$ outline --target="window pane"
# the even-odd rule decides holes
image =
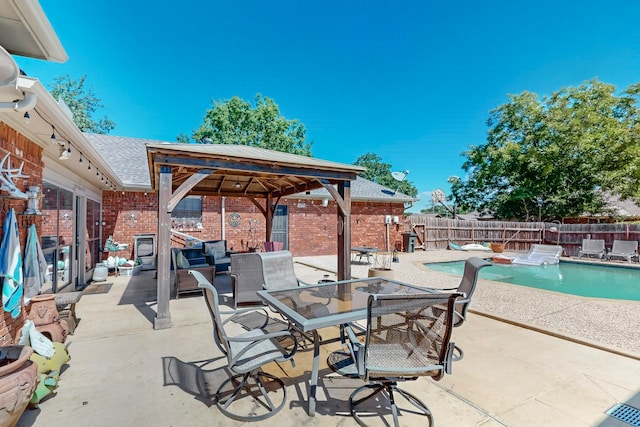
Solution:
[[[190,220],[200,222],[202,217],[202,201],[201,197],[197,196],[190,196],[181,200],[173,211],[172,216],[173,219],[179,219]]]

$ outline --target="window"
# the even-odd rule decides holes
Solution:
[[[171,213],[173,228],[187,228],[192,229],[196,228],[200,229],[202,226],[202,198],[199,196],[188,196],[181,200]]]

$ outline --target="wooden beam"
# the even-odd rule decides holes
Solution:
[[[249,163],[245,161],[212,159],[191,157],[176,157],[175,155],[159,154],[154,154],[154,162],[158,165],[183,166],[194,168],[213,169],[229,169],[235,171],[241,171],[249,174],[260,173],[264,173],[268,175],[288,175],[322,179],[355,180],[357,175],[357,171],[347,171],[321,170],[310,168],[300,168],[293,166],[283,166],[271,163],[265,164]]]
[[[171,196],[168,202],[167,209],[168,207],[168,212],[172,212],[177,205],[191,190],[195,186],[200,182],[209,176],[213,171],[211,170],[201,170],[188,177]]]
[[[351,279],[351,261],[350,257],[351,251],[351,192],[350,181],[338,183],[338,191],[339,199],[343,202],[343,206],[339,209],[337,214],[338,224],[338,238],[337,246],[338,258],[337,262],[338,266],[338,280],[347,280]],[[350,298],[350,290],[347,289],[342,297],[339,294],[339,299],[347,298],[346,292],[348,292]]]
[[[272,241],[272,235],[273,219],[276,205],[272,205],[273,201],[273,197],[268,193],[266,200],[266,213],[265,220],[266,224],[265,229],[265,241]]]
[[[344,213],[350,210],[350,206],[348,207],[343,197],[338,190],[335,189],[333,185],[329,182],[325,180],[320,180],[323,186],[330,194],[336,202],[338,207],[338,210]],[[348,187],[350,188],[350,183]],[[349,193],[350,195],[350,189]]]
[[[157,291],[157,303],[156,316],[154,320],[154,329],[166,329],[172,326],[169,304],[170,294],[170,256],[171,244],[170,239],[171,217],[170,211],[168,210],[172,186],[172,171],[171,167],[163,166],[160,171],[158,203],[158,244]]]

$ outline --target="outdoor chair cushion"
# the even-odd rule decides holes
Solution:
[[[177,269],[186,269],[190,268],[190,264],[188,259],[186,258],[182,252],[183,251],[177,251],[176,258]]]
[[[229,255],[227,251],[227,244],[226,240],[217,240],[213,241],[203,242],[204,253],[208,259],[209,264],[215,265],[217,271],[225,271],[229,268],[231,260]]]

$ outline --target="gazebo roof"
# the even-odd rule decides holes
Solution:
[[[275,198],[307,191],[323,187],[321,180],[332,184],[355,180],[357,175],[366,169],[361,167],[292,154],[243,145],[211,144],[151,143],[146,145],[151,179],[151,187],[157,190],[159,181],[158,177],[163,166],[173,167],[173,191],[195,174],[207,174],[191,188],[190,194],[264,198],[270,195]]]

